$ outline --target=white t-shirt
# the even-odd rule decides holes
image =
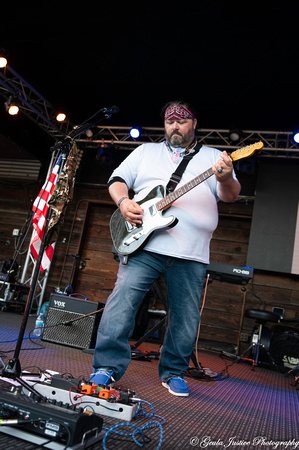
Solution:
[[[180,258],[193,260],[209,264],[209,248],[212,235],[218,223],[218,212],[217,203],[219,199],[218,194],[218,184],[214,175],[212,176],[176,200],[171,207],[164,212],[164,216],[173,215],[178,219],[177,225],[172,228],[164,230],[159,230],[153,234],[144,249],[153,252]],[[176,162],[172,160],[171,153],[163,141],[162,143],[144,144],[136,148],[114,171],[111,177],[121,177],[134,192],[134,201],[142,201],[152,189],[158,185],[166,186],[172,174],[176,169],[182,158]],[[202,146],[200,150],[189,163],[176,189],[185,184],[213,166],[222,152],[214,148]]]

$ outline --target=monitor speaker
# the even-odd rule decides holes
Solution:
[[[97,330],[102,312],[93,313],[104,307],[104,303],[97,303],[63,295],[51,294],[42,339],[44,341],[65,345],[82,349],[95,348]]]

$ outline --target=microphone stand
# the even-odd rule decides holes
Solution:
[[[22,342],[24,335],[35,292],[42,258],[44,251],[46,236],[52,209],[49,207],[46,218],[46,222],[44,234],[42,239],[37,261],[34,270],[30,290],[28,296],[19,334],[13,358],[11,358],[6,366],[2,371],[2,377],[10,378],[16,380],[24,387],[40,400],[44,397],[43,396],[22,379],[21,376],[22,372],[19,358]]]
[[[27,299],[23,317],[15,349],[14,356],[9,360],[7,365],[2,371],[2,377],[13,379],[17,381],[30,392],[34,397],[40,401],[44,398],[43,396],[21,378],[22,372],[19,357],[23,339],[35,293],[42,259],[45,248],[46,237],[52,210],[53,208],[49,207],[46,218],[45,228],[33,274],[29,293]],[[99,112],[106,114],[104,118],[109,118],[113,112],[117,112],[117,107],[113,107],[109,108],[103,108],[98,111],[89,119],[80,126],[74,130],[73,137],[72,133],[64,138],[62,142],[59,142],[50,149],[53,153],[53,151],[65,149],[70,143],[73,140],[79,135],[88,129],[100,122],[103,118],[98,119],[92,123],[87,122],[97,116]],[[68,151],[63,151],[63,153],[69,153],[69,147]]]

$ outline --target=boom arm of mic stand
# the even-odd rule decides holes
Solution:
[[[81,134],[93,127],[94,127],[103,120],[111,117],[111,114],[107,113],[106,113],[102,110],[98,111],[101,112],[105,113],[104,117],[101,117],[91,122],[87,121],[82,124],[74,129],[73,131],[68,137],[74,140],[75,139]]]
[[[111,117],[111,113],[109,112],[107,108],[102,108],[89,119],[88,119],[79,126],[75,127],[73,131],[68,135],[64,137],[63,141],[58,141],[55,145],[50,148],[51,152],[53,152],[60,149],[64,146],[69,144],[72,140],[75,140],[78,136],[86,131],[91,128],[94,127],[103,120],[105,119],[109,119]],[[105,117],[98,118],[97,120],[90,122],[90,120],[94,118],[98,113],[103,113]]]
[[[62,322],[56,325],[61,325],[68,326],[72,325],[73,322],[84,319],[85,318],[98,313],[102,311],[103,311],[104,308],[100,308],[100,309],[76,318],[72,319],[68,321]]]

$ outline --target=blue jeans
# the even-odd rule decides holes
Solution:
[[[131,351],[129,340],[134,330],[135,324],[135,316],[144,296],[148,292],[156,278],[161,275],[165,278],[167,289],[166,297],[168,313],[168,318],[163,345],[159,360],[159,375],[161,380],[165,382],[173,377],[182,376],[182,372],[188,368],[195,341],[200,318],[200,299],[206,272],[206,265],[198,262],[166,256],[145,251],[141,251],[130,256],[126,265],[120,263],[116,283],[113,291],[107,300],[98,330],[97,342],[94,354],[93,368],[106,368],[113,369],[115,373],[114,377],[117,382],[124,374],[131,360]]]

